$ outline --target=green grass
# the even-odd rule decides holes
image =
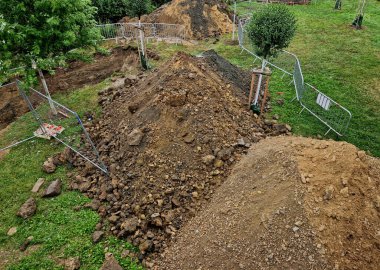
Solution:
[[[350,27],[356,13],[357,1],[351,0],[345,1],[341,11],[333,10],[334,2],[319,0],[311,5],[288,6],[297,18],[297,33],[287,50],[296,54],[301,61],[305,82],[309,83],[351,111],[353,117],[348,130],[342,138],[331,132],[325,137],[334,139],[347,141],[376,156],[380,157],[380,53],[380,2],[373,0],[369,1],[365,10],[364,29],[360,31],[355,30]],[[324,135],[328,129],[325,125],[305,111],[300,115],[301,107],[297,102],[290,102],[295,96],[294,86],[289,84],[291,77],[284,77],[275,70],[270,86],[273,110],[272,114],[280,115],[280,121],[291,124],[294,134],[314,137],[318,135]],[[203,41],[196,45],[188,46],[160,44],[150,45],[159,51],[165,60],[171,56],[174,52],[182,50],[195,55],[207,49],[213,49],[233,63],[247,69],[259,64],[253,64],[253,57],[243,51],[243,54],[238,46],[226,45],[226,40],[232,36],[224,36],[220,41],[215,43],[213,39]],[[255,3],[244,2],[237,5],[239,14],[246,14],[261,7],[263,5]],[[275,101],[280,98],[285,98],[285,106],[278,106]],[[284,96],[279,96],[277,92],[284,92]]]
[[[348,131],[344,137],[337,138],[332,133],[329,137],[350,142],[376,156],[380,156],[380,88],[380,12],[380,2],[375,0],[369,1],[365,10],[364,29],[360,31],[352,29],[350,25],[356,15],[357,1],[350,0],[344,2],[341,11],[333,10],[334,3],[330,1],[318,1],[310,5],[300,6],[288,6],[297,17],[297,33],[288,50],[296,54],[300,60],[303,70],[305,81],[313,85],[351,111],[354,116]],[[300,108],[296,102],[291,105],[288,101],[284,107],[274,106],[273,113],[280,115],[281,120],[292,125],[296,134],[308,136],[323,135],[328,129],[306,112],[299,115]],[[276,98],[276,92],[285,91],[285,100],[290,101],[295,94],[293,89],[277,78],[273,78],[271,86],[272,97]],[[240,3],[237,11],[244,14],[248,11],[247,6],[258,7],[254,4]]]
[[[0,210],[0,253],[4,260],[11,261],[5,269],[64,269],[57,263],[62,259],[72,257],[80,257],[81,263],[81,269],[99,269],[103,261],[105,252],[112,252],[125,269],[142,269],[139,265],[127,258],[122,259],[121,254],[124,249],[135,250],[130,244],[112,237],[107,237],[95,246],[92,242],[91,235],[100,219],[97,213],[87,209],[77,210],[73,209],[90,201],[80,193],[67,190],[69,168],[61,167],[52,175],[48,175],[40,169],[46,158],[63,150],[63,146],[53,141],[47,141],[40,139],[35,139],[11,150],[0,162],[0,195],[2,206]],[[89,87],[67,94],[54,95],[54,99],[74,110],[81,116],[88,110],[97,114],[101,111],[97,105],[97,92],[106,86],[107,81],[94,86]],[[1,139],[3,145],[17,138],[25,137],[35,130],[36,126],[29,112],[13,123]],[[52,179],[62,179],[64,186],[62,194],[56,198],[44,199],[37,195],[30,192],[36,180],[41,177],[48,179],[43,186],[44,189]],[[23,220],[15,215],[22,203],[26,201],[31,196],[36,198],[38,207],[36,215],[28,220]],[[33,236],[30,252],[23,253],[17,250],[28,236]],[[17,233],[10,237],[6,235],[9,227],[17,227]],[[0,263],[0,268],[5,266]]]

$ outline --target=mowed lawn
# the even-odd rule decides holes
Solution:
[[[332,133],[327,137],[347,141],[371,153],[376,156],[380,156],[380,2],[373,0],[367,1],[362,31],[354,30],[350,25],[355,17],[358,1],[354,0],[343,1],[342,10],[337,11],[333,9],[335,1],[323,1],[319,0],[309,5],[288,7],[294,13],[297,19],[297,33],[287,50],[297,55],[301,62],[305,81],[309,83],[338,102],[343,106],[350,110],[353,116],[350,127],[344,137],[339,138]],[[294,88],[278,78],[273,78],[271,85],[272,99],[278,98],[275,93],[285,91],[285,106],[274,106],[273,113],[280,115],[280,120],[292,124],[294,133],[307,136],[323,135],[328,129],[316,119],[306,112],[299,114],[300,108],[297,102],[289,103],[295,95]],[[246,14],[260,7],[257,3],[244,2],[238,4],[238,13]],[[220,51],[234,62],[240,64],[239,59],[235,59],[225,48]]]

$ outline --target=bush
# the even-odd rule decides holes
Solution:
[[[98,9],[97,13],[96,18],[99,23],[107,23],[112,22],[114,23],[119,21],[126,16],[134,17],[137,16],[136,11],[142,15],[153,11],[156,5],[158,6],[168,1],[162,1],[140,0],[92,0],[93,5]]]
[[[296,20],[293,14],[289,11],[287,7],[283,5],[275,5],[271,4],[254,13],[247,29],[249,37],[256,49],[256,53],[266,59],[271,56],[275,56],[278,51],[287,47],[289,44],[295,33],[296,27]]]
[[[26,72],[30,72],[31,62],[32,59],[36,61],[39,68],[49,70],[64,63],[67,58],[67,53],[73,49],[88,46],[96,46],[97,42],[100,38],[100,33],[95,27],[94,15],[97,10],[91,6],[91,0],[62,0],[58,1],[52,0],[37,1],[23,0],[0,0],[0,34],[0,63],[5,66],[0,70],[0,73],[5,74],[12,68],[21,66],[25,66]]]

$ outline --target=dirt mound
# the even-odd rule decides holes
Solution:
[[[205,58],[193,57],[180,52],[174,58],[157,70],[148,75],[142,74],[136,77],[130,76],[125,77],[125,87],[116,89],[112,87],[103,91],[100,97],[104,115],[88,128],[99,150],[101,157],[111,170],[109,179],[90,166],[85,168],[72,184],[73,188],[81,190],[97,201],[109,202],[97,209],[100,215],[111,223],[110,229],[113,234],[124,237],[138,246],[142,245],[143,253],[158,252],[166,245],[165,240],[172,237],[187,220],[210,199],[213,193],[229,174],[232,165],[241,158],[250,144],[257,142],[269,135],[276,135],[289,132],[284,125],[269,123],[265,124],[245,107],[247,96],[230,81],[220,75],[220,71],[213,68]],[[74,162],[76,166],[81,166],[81,160]]]
[[[184,226],[173,243],[162,256],[159,269],[377,269],[380,264],[380,191],[380,160],[367,156],[352,145],[344,142],[323,141],[303,138],[287,137],[265,139],[254,145],[234,169],[228,180],[217,190],[208,207]]]
[[[135,69],[139,66],[139,61],[138,52],[137,48],[128,46],[126,47],[118,47],[112,50],[111,54],[107,56],[100,54],[96,54],[90,63],[80,61],[76,61],[69,63],[69,66],[65,68],[58,68],[53,76],[46,76],[50,92],[65,91],[82,88],[87,85],[91,85],[99,83],[108,78],[116,72],[123,71],[127,71],[128,68]]]
[[[185,33],[187,38],[201,39],[209,37],[215,37],[225,33],[229,33],[232,32],[232,27],[231,14],[229,13],[227,5],[217,0],[174,0],[169,3],[162,6],[151,14],[143,16],[141,19],[142,22],[151,23],[157,23],[180,24],[185,26]],[[136,19],[124,18],[124,22],[136,21]]]

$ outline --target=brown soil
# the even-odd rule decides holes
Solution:
[[[165,241],[173,236],[211,197],[217,188],[229,175],[232,165],[236,163],[246,151],[246,147],[270,135],[289,133],[284,125],[269,123],[265,124],[246,109],[246,97],[242,90],[234,86],[239,83],[223,75],[223,70],[216,69],[217,63],[210,65],[211,58],[200,58],[178,53],[174,58],[157,70],[148,75],[142,74],[135,78],[139,80],[135,85],[132,78],[125,78],[126,86],[116,89],[112,87],[103,91],[100,98],[104,113],[89,129],[102,158],[110,170],[110,178],[106,177],[91,166],[86,166],[72,184],[72,188],[86,192],[88,196],[95,199],[93,204],[103,218],[103,223],[109,222],[111,232],[130,241],[135,245],[143,248],[143,255],[160,252],[166,245]],[[130,145],[138,133],[143,140],[135,146]],[[74,166],[85,166],[81,160],[76,160]],[[99,207],[98,200],[109,203]]]
[[[71,62],[67,68],[58,68],[53,76],[47,76],[47,83],[51,92],[65,91],[82,88],[87,85],[93,85],[101,82],[115,73],[120,71],[124,66],[124,70],[129,67],[135,69],[139,63],[138,53],[137,49],[129,46],[125,47],[118,47],[112,50],[111,54],[107,56],[99,54],[95,54],[93,61],[89,63],[78,61]]]
[[[54,76],[46,75],[47,84],[48,84],[50,93],[69,91],[75,89],[79,89],[87,85],[91,85],[99,83],[109,77],[116,72],[136,72],[139,62],[138,53],[137,49],[128,46],[125,48],[120,47],[113,49],[111,54],[107,56],[96,54],[93,61],[89,63],[78,61],[71,62],[67,68],[58,68]],[[4,128],[18,117],[29,111],[29,109],[25,101],[20,97],[16,87],[12,87],[2,88],[0,92],[0,130]],[[152,52],[148,52],[150,58],[155,58],[159,57]]]
[[[344,142],[323,141],[304,138],[286,137],[265,139],[252,147],[249,152],[235,167],[230,177],[216,192],[207,208],[183,227],[170,247],[162,255],[158,269],[374,269],[379,269],[380,261],[380,160],[367,156],[352,145]]]
[[[20,96],[17,89],[16,85],[12,85],[8,87],[4,87],[0,89],[0,131],[4,128],[9,124],[17,117],[23,114],[29,110],[27,105]]]
[[[181,24],[185,26],[185,33],[187,38],[200,39],[211,37],[216,37],[222,34],[232,32],[232,27],[231,14],[228,12],[227,5],[217,0],[174,0],[169,3],[161,7],[152,13],[141,18],[141,22],[156,23]],[[135,18],[131,19],[127,17],[122,20],[125,22],[134,21],[138,20]]]

